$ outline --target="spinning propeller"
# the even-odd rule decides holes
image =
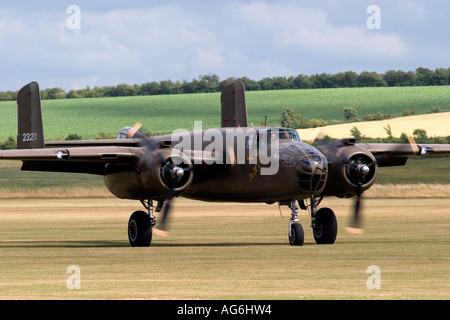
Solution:
[[[383,153],[383,157],[377,159],[379,160],[373,160],[366,156],[358,154],[350,158],[345,158],[345,173],[350,182],[355,186],[355,203],[352,217],[351,217],[349,225],[346,229],[348,233],[355,234],[364,234],[361,221],[362,217],[361,211],[363,190],[362,186],[370,181],[374,176],[375,172],[374,168],[376,164],[388,160],[391,156],[402,152],[399,150],[392,151]],[[409,135],[408,140],[414,154],[418,154],[422,151],[417,145],[413,137]]]
[[[160,172],[161,178],[169,189],[166,196],[160,222],[159,223],[158,228],[153,228],[153,232],[164,237],[168,235],[167,229],[168,219],[171,209],[171,203],[176,194],[175,190],[182,179],[191,169],[188,165],[184,167],[173,162],[172,158],[165,159],[162,155],[159,148],[159,142],[154,140],[153,138],[145,135],[139,131],[142,125],[143,124],[137,123],[128,131],[127,138],[132,138],[134,137],[140,139],[140,146],[147,149],[158,158],[161,166]]]
[[[347,228],[347,232],[354,234],[362,234],[363,230],[361,226],[361,210],[363,189],[362,186],[366,183],[373,178],[374,171],[372,169],[377,161],[372,160],[368,163],[367,159],[364,157],[358,155],[346,162],[346,174],[348,178],[355,186],[355,191],[356,195],[354,208],[353,215],[350,222],[350,226]]]
[[[167,236],[167,224],[169,215],[171,208],[171,203],[176,193],[175,192],[177,185],[185,175],[190,169],[189,167],[184,168],[173,163],[172,159],[164,160],[162,156],[158,153],[161,163],[161,176],[163,180],[165,180],[168,185],[170,185],[169,189],[167,193],[161,218],[159,225],[159,229],[154,228],[154,232],[158,234],[163,236]]]

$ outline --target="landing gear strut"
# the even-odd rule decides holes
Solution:
[[[136,247],[149,247],[152,239],[152,229],[156,222],[156,220],[153,214],[153,207],[152,200],[148,200],[147,202],[141,201],[144,207],[147,209],[148,213],[144,211],[135,211],[130,217],[128,225],[128,235],[131,246]],[[156,210],[160,209],[159,202]]]
[[[323,208],[316,210],[323,198],[322,196],[318,197],[312,196],[310,201],[311,213],[311,226],[314,238],[317,244],[332,244],[335,242],[337,235],[337,221],[334,212],[329,208]],[[298,208],[296,200],[285,202],[280,202],[280,205],[288,205],[291,210],[291,218],[289,222],[289,233],[288,233],[290,245],[302,246],[304,242],[304,233],[303,228],[299,222],[298,215]],[[304,210],[308,208],[303,201],[299,201],[300,208]]]

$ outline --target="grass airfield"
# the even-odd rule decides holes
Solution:
[[[282,219],[277,205],[196,202],[180,198],[176,200],[172,217],[170,235],[167,239],[153,235],[152,246],[147,248],[130,248],[127,237],[127,225],[129,216],[133,211],[141,209],[139,202],[107,198],[80,199],[1,199],[0,214],[0,299],[263,299],[449,299],[450,219],[449,215],[450,199],[366,199],[364,206],[365,235],[360,236],[350,235],[345,232],[345,225],[353,205],[352,199],[325,199],[321,206],[331,207],[337,215],[339,227],[338,237],[334,245],[316,245],[309,227],[310,218],[306,211],[301,211],[300,219],[305,231],[305,243],[303,247],[290,247],[287,240],[288,207],[281,207]],[[380,271],[380,289],[368,289],[367,280],[373,274],[365,272],[372,265],[378,266]],[[66,269],[74,264],[80,271],[80,289],[68,289],[67,281],[71,275]]]

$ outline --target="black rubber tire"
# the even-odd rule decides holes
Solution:
[[[317,244],[333,244],[336,239],[338,230],[336,217],[333,211],[329,208],[322,208],[317,211],[316,226],[313,231],[314,238]]]
[[[130,245],[133,247],[146,247],[150,246],[151,241],[152,237],[152,228],[150,218],[146,212],[142,211],[135,211],[130,217],[128,225],[128,234]]]
[[[304,233],[303,228],[301,225],[301,224],[294,222],[296,223],[292,223],[291,228],[291,230],[289,236],[289,242],[291,246],[302,246],[304,242]]]

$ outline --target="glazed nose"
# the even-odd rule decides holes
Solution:
[[[326,157],[317,149],[303,142],[293,142],[286,145],[282,145],[283,149],[283,158],[289,159],[289,165],[295,167],[297,174],[297,180],[300,187],[303,191],[307,192],[320,193],[323,189],[327,180],[328,164]]]
[[[296,166],[297,172],[297,178],[299,185],[301,189],[307,192],[321,192],[325,186],[326,181],[327,177],[327,164],[325,160],[319,155],[309,155],[300,159],[300,166]]]

